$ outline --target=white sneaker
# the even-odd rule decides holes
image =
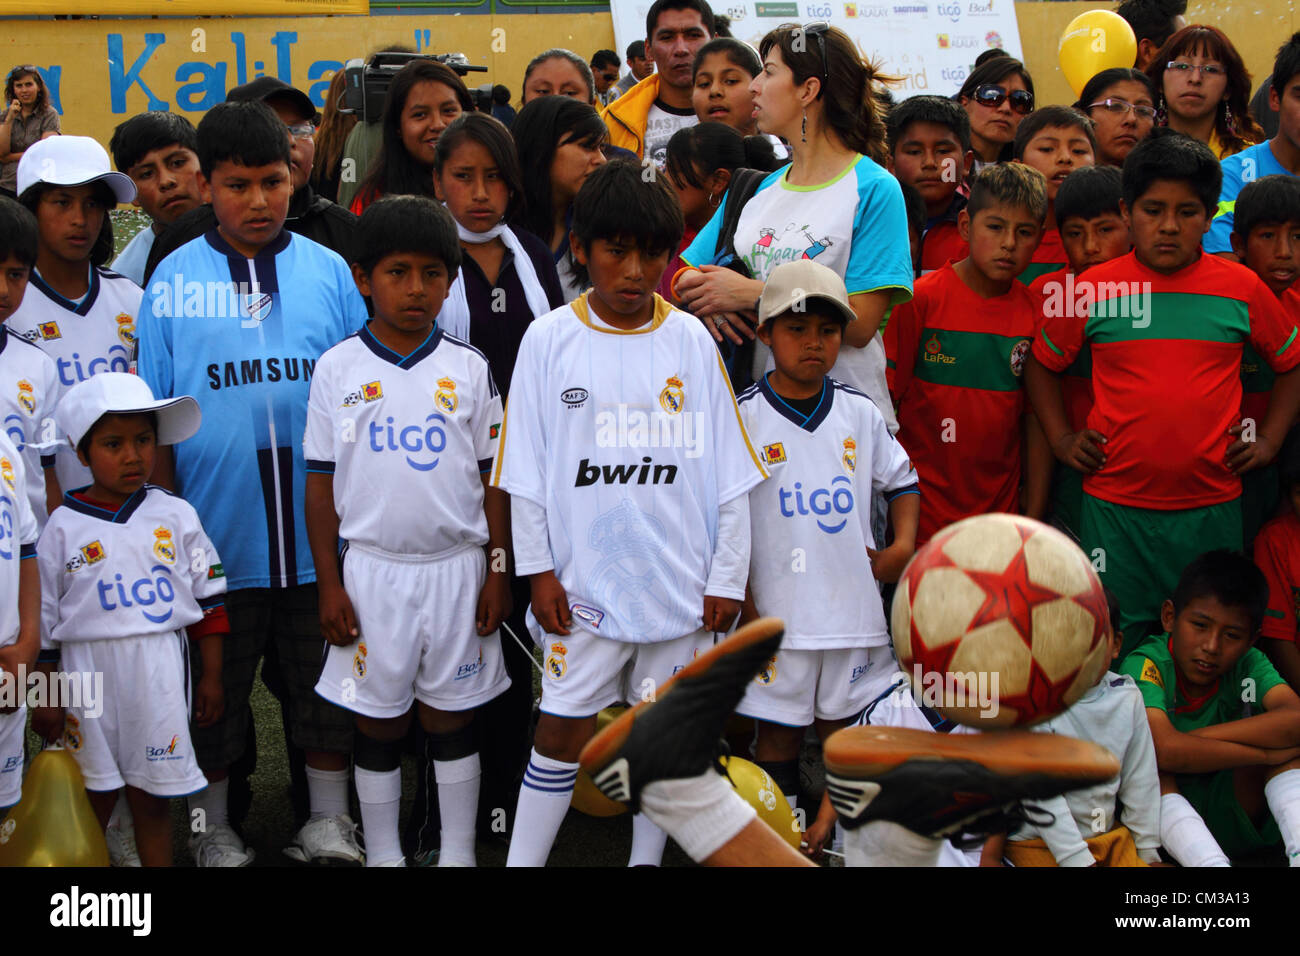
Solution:
[[[405,868],[407,864],[404,857],[400,857],[393,860],[372,864],[373,868],[396,867]]]
[[[189,841],[189,846],[198,867],[241,867],[249,865],[255,856],[254,851],[246,847],[242,839],[230,826],[223,824],[211,825],[203,832],[192,835]]]
[[[137,868],[142,866],[135,839],[133,826],[130,818],[126,817],[124,821],[110,823],[106,829],[105,836],[111,865],[115,867]]]
[[[353,863],[364,863],[365,856],[356,839],[357,827],[347,814],[334,817],[324,817],[309,821],[296,835],[292,844],[284,849],[285,855],[299,862],[308,862],[332,860]]]

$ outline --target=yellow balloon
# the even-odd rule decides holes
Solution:
[[[104,835],[86,793],[83,778],[73,756],[63,749],[47,749],[36,755],[23,782],[23,797],[0,825],[0,867],[63,867],[110,866]]]
[[[1074,18],[1066,27],[1060,38],[1058,49],[1059,62],[1065,78],[1077,96],[1090,79],[1102,70],[1118,67],[1132,68],[1138,55],[1136,37],[1130,25],[1120,15],[1108,10],[1099,9],[1085,12]]]
[[[751,761],[733,756],[722,759],[734,788],[757,812],[758,817],[771,827],[797,851],[801,845],[801,831],[794,813],[778,785],[767,773]]]
[[[628,812],[628,805],[609,799],[599,790],[585,771],[579,771],[571,801],[571,807],[589,816],[598,817],[612,817]],[[597,716],[597,731],[602,730],[627,709],[622,706],[614,706],[601,711]]]

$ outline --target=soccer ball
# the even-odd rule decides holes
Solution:
[[[1027,725],[1045,720],[1069,707],[1097,682],[1110,662],[1109,618],[1102,586],[1085,554],[1064,534],[1032,519],[1006,514],[986,514],[962,520],[941,530],[915,554],[901,576],[892,607],[892,633],[897,656],[918,700],[957,722],[983,728]]]

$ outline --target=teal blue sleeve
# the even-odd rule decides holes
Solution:
[[[138,375],[150,388],[156,398],[169,398],[174,396],[174,385],[172,343],[172,323],[174,315],[183,307],[181,302],[172,303],[173,292],[179,294],[180,282],[167,282],[161,277],[179,275],[182,269],[168,265],[174,257],[168,256],[156,269],[148,287],[144,291],[136,323],[137,348],[136,369]]]
[[[913,272],[905,206],[899,182],[871,160],[864,158],[857,166],[859,202],[855,217],[852,246],[845,276],[848,295],[880,290],[890,290],[892,306],[911,299]]]
[[[1234,220],[1235,201],[1243,185],[1243,154],[1237,154],[1222,161],[1221,165],[1223,177],[1219,200],[1210,229],[1205,235],[1203,241],[1203,248],[1205,252],[1213,254],[1232,251],[1230,238]],[[1252,181],[1257,176],[1251,176]]]

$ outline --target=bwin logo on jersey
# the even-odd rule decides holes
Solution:
[[[174,611],[172,604],[175,598],[170,569],[158,563],[149,569],[156,577],[143,577],[127,585],[120,573],[116,574],[112,583],[102,579],[96,583],[99,601],[102,609],[107,612],[121,608],[138,607],[146,620],[159,625],[171,618]],[[157,614],[145,609],[156,606]]]
[[[831,481],[832,488],[819,488],[805,493],[800,482],[795,482],[793,492],[781,487],[778,492],[780,513],[784,517],[815,515],[818,528],[829,534],[836,534],[844,528],[847,522],[847,516],[836,523],[831,519],[829,524],[821,519],[833,514],[846,516],[853,512],[854,502],[851,479],[838,475]]]
[[[410,453],[403,456],[408,465],[418,471],[427,472],[437,467],[439,460],[438,455],[446,448],[446,433],[441,426],[446,424],[445,416],[435,412],[426,417],[424,427],[418,425],[396,426],[394,418],[390,416],[386,418],[386,426],[371,422],[368,427],[371,450],[375,452],[397,451]],[[419,461],[411,456],[426,452],[434,454],[432,461]]]
[[[579,463],[574,487],[585,487],[600,483],[607,484],[670,484],[674,482],[677,471],[677,465],[655,465],[650,457],[642,457],[641,463],[597,466],[591,464],[589,459],[584,458]]]

